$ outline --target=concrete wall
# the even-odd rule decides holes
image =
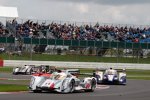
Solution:
[[[53,61],[33,61],[17,60],[4,60],[4,66],[9,66],[13,67],[27,65],[46,65],[55,66],[62,67],[77,68],[108,68],[110,67],[115,68],[119,68],[134,69],[150,69],[150,64],[135,64],[125,63],[127,64],[123,63],[105,63],[89,62],[69,62]]]

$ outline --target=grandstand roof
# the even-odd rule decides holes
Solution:
[[[0,6],[0,17],[10,17],[8,18],[13,17],[18,17],[18,12],[17,7],[6,7]]]

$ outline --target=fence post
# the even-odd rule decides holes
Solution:
[[[134,50],[133,45],[134,45],[132,41],[132,55],[133,59],[132,60],[132,64],[134,61]]]
[[[148,42],[147,44],[147,52],[149,48],[148,46]],[[148,55],[148,54],[147,53],[147,55]]]
[[[119,54],[118,42],[117,40],[117,64],[119,59],[119,55],[118,52]]]

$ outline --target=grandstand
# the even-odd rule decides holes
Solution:
[[[32,20],[28,20],[22,23],[20,23],[15,19],[14,19],[6,22],[7,31],[8,29],[10,34],[10,32],[13,32],[12,36],[16,35],[14,36],[17,38],[43,38],[54,39],[73,40],[85,40],[104,41],[109,41],[128,42],[145,43],[149,43],[150,41],[150,27],[144,26],[146,27],[141,27],[123,26],[103,25],[103,26],[98,23],[95,23],[95,25],[85,24],[81,25],[62,23],[57,23],[53,22],[49,23],[42,22],[44,23],[33,22]],[[0,28],[1,29],[1,33],[0,35],[3,36],[1,35],[9,32],[4,32],[4,28],[2,26],[3,26],[2,23]]]
[[[92,24],[87,24],[67,23],[68,22],[61,23],[55,22],[53,21],[49,23],[44,21],[42,22],[30,20],[26,20],[26,21],[18,19],[14,18],[16,19],[10,19],[6,21],[6,26],[1,23],[0,26],[0,37],[11,37],[15,38],[15,49],[13,50],[9,48],[11,47],[7,47],[9,51],[19,51],[25,50],[28,52],[34,51],[35,52],[44,53],[48,53],[48,51],[44,51],[49,49],[49,54],[75,54],[92,55],[96,55],[106,57],[116,57],[120,56],[125,57],[135,57],[133,56],[140,57],[147,57],[149,54],[150,32],[150,27],[148,26],[144,26],[122,25],[106,25],[108,24],[102,25],[98,23]],[[51,45],[47,44],[40,44],[40,42],[36,42],[35,44],[33,40],[32,41],[32,47],[31,49],[31,45],[26,45],[24,44],[26,39],[36,39],[34,40],[39,39],[40,41],[46,39],[50,40],[54,40],[52,44]],[[102,42],[102,46],[100,47],[98,43],[99,43]],[[67,44],[66,42],[70,41],[71,42]],[[67,46],[63,49],[62,48],[63,46]],[[57,48],[53,48],[56,46],[57,44]],[[31,44],[31,42],[29,43],[26,44]],[[135,46],[132,44],[135,43]],[[32,49],[34,50],[29,50]],[[118,53],[121,52],[120,54]]]

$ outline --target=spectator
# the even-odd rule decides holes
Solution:
[[[27,22],[22,23],[18,23],[16,19],[12,20],[12,22],[7,22],[15,27],[16,31],[16,38],[22,38],[26,37],[37,38],[42,38],[46,37],[47,38],[57,39],[72,40],[70,39],[77,40],[86,40],[105,41],[112,41],[131,42],[139,42],[144,41],[142,42],[147,42],[147,38],[148,40],[150,36],[150,28],[128,27],[127,26],[121,27],[110,25],[112,26],[107,25],[103,25],[103,26],[98,23],[97,22],[94,26],[86,24],[85,25],[65,24],[67,23],[60,24],[52,22],[47,25],[44,23],[39,24],[38,22],[34,22],[30,20],[25,21]],[[5,36],[6,31],[2,26],[0,23],[0,36]]]

